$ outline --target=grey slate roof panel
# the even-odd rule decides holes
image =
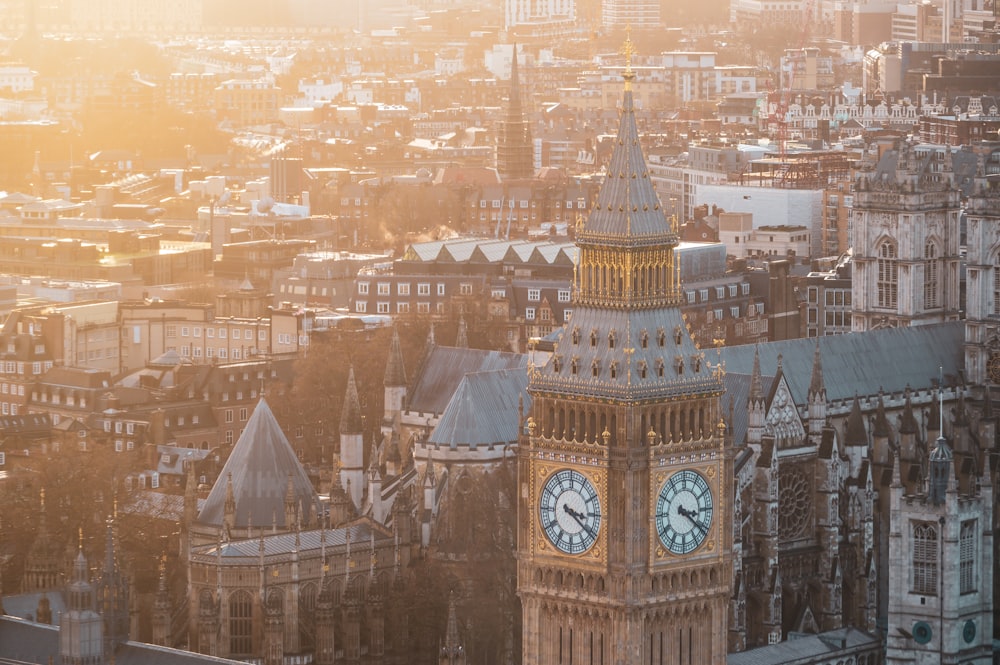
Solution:
[[[63,661],[60,655],[59,627],[35,623],[8,616],[0,616],[0,664],[12,663],[42,665],[62,665]],[[107,659],[120,665],[238,665],[241,662],[192,652],[135,642],[126,642],[117,648],[112,659]]]
[[[460,446],[490,446],[517,442],[519,433],[519,397],[523,396],[525,412],[530,408],[530,400],[526,391],[528,381],[527,372],[520,368],[471,373],[463,378],[429,439],[430,443],[455,449]]]
[[[846,654],[851,650],[858,649],[877,648],[880,643],[878,638],[862,631],[852,628],[843,628],[816,635],[807,635],[779,643],[742,652],[727,654],[727,665],[791,665],[817,662],[821,659],[833,658],[838,653]]]
[[[943,368],[946,382],[955,381],[964,364],[963,340],[965,323],[959,321],[933,325],[887,329],[818,338],[828,401],[850,400],[856,395],[875,395],[881,387],[886,393],[901,393],[908,384],[914,390],[929,388],[937,383],[939,375],[938,368]],[[759,345],[761,366],[765,372],[776,368],[778,354],[782,356],[784,374],[796,404],[806,404],[816,339],[803,338]],[[727,372],[749,375],[752,369],[754,345],[724,347],[721,352]]]
[[[452,396],[466,374],[473,372],[519,368],[526,368],[528,357],[522,354],[463,348],[436,346],[431,351],[416,381],[407,407],[409,411],[432,414],[440,414],[444,412]]]
[[[290,476],[296,504],[311,512],[318,499],[310,481],[265,400],[261,398],[210,493],[198,517],[198,522],[219,526],[223,524],[228,479],[231,473],[234,497],[236,502],[235,526],[242,529],[248,526],[290,528],[295,525],[286,524],[284,505]],[[309,520],[303,516],[303,524]]]

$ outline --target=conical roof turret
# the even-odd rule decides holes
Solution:
[[[399,337],[398,330],[394,325],[389,355],[384,378],[384,386],[391,387],[405,386],[407,382],[405,370]]]
[[[348,381],[341,416],[339,428],[341,434],[361,434],[363,425],[362,420],[360,403],[355,378],[353,364],[349,369]]]
[[[826,396],[825,385],[823,379],[823,375],[820,348],[818,337],[815,348],[810,385],[808,394],[811,401],[817,398],[825,402]]]

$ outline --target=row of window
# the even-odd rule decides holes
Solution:
[[[212,338],[226,339],[228,334],[233,339],[241,339],[241,329],[237,328],[228,333],[229,329],[223,327],[217,328],[207,327],[204,329],[205,337]],[[202,327],[198,326],[193,327],[185,326],[180,326],[180,337],[193,337],[198,338],[202,337]],[[167,338],[173,338],[177,337],[177,331],[178,327],[174,325],[167,325],[165,334]],[[253,328],[247,328],[242,330],[242,338],[246,340],[250,340],[254,339]],[[260,340],[267,340],[267,330],[262,328],[257,331],[257,338]]]
[[[911,591],[916,594],[932,596],[939,594],[939,557],[940,553],[938,525],[932,522],[913,522],[912,527],[911,559],[912,565]],[[961,523],[959,543],[959,593],[966,594],[976,592],[976,549],[977,524],[976,520],[966,520]]]
[[[397,295],[404,296],[409,296],[411,292],[411,284],[408,282],[397,282]],[[429,296],[431,293],[431,283],[422,282],[417,284],[417,296]],[[391,295],[391,283],[387,282],[378,282],[376,285],[378,295]],[[358,282],[358,295],[368,295],[370,292],[370,282]],[[460,293],[463,295],[472,295],[472,285],[464,283],[460,285]],[[436,292],[438,296],[446,296],[446,284],[442,283],[436,283]]]
[[[748,296],[750,292],[750,284],[746,282],[739,284],[731,284],[724,286],[718,286],[714,287],[715,299],[723,299],[727,297],[736,297],[738,292],[743,296]],[[688,304],[693,304],[697,302],[706,302],[709,300],[710,288],[703,288],[697,291],[688,289],[685,293]]]
[[[9,374],[25,375],[26,362],[6,361],[3,364],[3,374]],[[31,363],[31,374],[38,375],[45,371],[51,369],[53,365],[52,361],[35,361]]]
[[[6,383],[2,383],[0,386],[0,393],[4,394],[8,394],[24,396],[24,385],[10,384]]]
[[[536,320],[536,313],[539,320],[545,322],[553,320],[552,314],[553,314],[552,310],[546,307],[542,308],[538,310],[534,307],[527,307],[525,310],[525,319],[528,321],[532,321]],[[572,314],[572,310],[568,308],[563,310],[563,321],[568,322]]]
[[[850,307],[852,304],[852,291],[849,289],[825,289],[824,294],[825,305],[829,307],[836,306],[841,306]],[[808,299],[810,303],[818,303],[818,287],[809,287],[808,292]]]
[[[382,301],[376,303],[376,308],[375,312],[381,314],[391,314],[391,303]],[[398,302],[396,305],[396,314],[405,314],[410,313],[411,309],[409,302]],[[431,310],[431,304],[426,302],[418,302],[416,305],[416,312],[420,314],[429,314]],[[355,313],[368,313],[367,301],[355,301]],[[445,314],[445,303],[439,302],[435,304],[435,313],[440,314]]]

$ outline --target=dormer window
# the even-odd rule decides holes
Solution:
[[[571,359],[571,375],[578,375],[579,363],[578,358],[575,357]]]
[[[559,373],[561,368],[561,356],[555,355],[553,358],[553,368],[556,373]]]
[[[638,367],[639,375],[641,379],[647,378],[647,370],[648,366],[646,361],[644,360],[639,362]]]
[[[640,341],[642,349],[648,348],[648,340],[649,336],[647,330],[643,329],[640,334]]]
[[[591,363],[592,377],[596,378],[599,376],[600,370],[600,362],[596,359]]]
[[[590,346],[593,348],[597,346],[597,339],[598,337],[596,329],[592,329],[590,333]]]
[[[578,327],[574,327],[571,334],[572,336],[572,342],[574,345],[578,345],[580,340],[580,331]]]
[[[657,342],[659,347],[665,347],[665,329],[661,327],[657,329]]]
[[[617,337],[616,331],[613,330],[608,333],[608,343],[610,349],[614,349]]]
[[[664,372],[665,364],[662,358],[658,358],[655,364],[657,375],[660,379],[664,376]]]
[[[610,364],[610,377],[613,379],[617,378],[618,363],[619,362],[615,361]]]
[[[682,335],[683,331],[680,325],[674,327],[674,342],[676,345],[680,345],[682,340]]]
[[[674,362],[675,369],[678,375],[683,375],[684,371],[684,361],[682,356],[676,356]]]

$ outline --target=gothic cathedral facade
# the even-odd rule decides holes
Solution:
[[[578,232],[579,268],[571,317],[546,363],[529,367],[531,413],[519,451],[518,586],[523,608],[523,664],[530,665],[694,662],[717,665],[725,662],[732,581],[732,452],[721,414],[722,374],[709,364],[690,336],[680,310],[681,297],[674,252],[678,239],[652,187],[638,138],[631,89],[634,78],[629,61],[625,74],[623,105],[615,148],[594,210]]]

